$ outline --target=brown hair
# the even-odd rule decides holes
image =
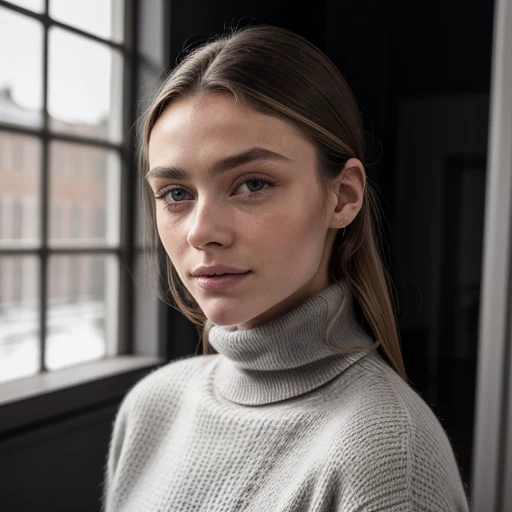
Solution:
[[[350,89],[337,67],[316,47],[303,38],[285,29],[264,25],[249,27],[218,36],[190,52],[165,79],[143,118],[140,153],[142,170],[146,172],[148,168],[147,152],[151,131],[162,112],[174,99],[186,95],[209,94],[231,94],[238,102],[260,112],[281,118],[293,124],[312,142],[317,151],[317,170],[322,193],[326,192],[333,179],[339,176],[346,161],[353,156],[364,162],[364,134],[360,112]],[[364,326],[377,340],[371,348],[379,347],[384,358],[407,383],[407,378],[401,354],[396,318],[388,286],[391,280],[382,262],[377,243],[380,239],[374,225],[374,217],[378,222],[378,199],[368,178],[361,210],[342,236],[342,229],[337,232],[329,265],[331,278],[335,281],[345,279],[352,292]],[[204,354],[216,353],[207,341],[211,324],[181,281],[167,254],[167,281],[174,304],[197,327],[202,339]],[[156,228],[154,199],[147,181],[143,178],[141,184],[148,225],[146,231],[150,250],[158,247],[158,234]]]

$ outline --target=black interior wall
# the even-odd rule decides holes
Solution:
[[[213,2],[206,0],[195,0],[191,2],[170,1],[170,27],[171,63],[183,47],[187,40],[196,38],[209,37],[231,27],[244,26],[252,20],[283,27],[298,33],[323,49],[324,49],[326,0],[314,1],[306,1],[280,0],[276,1],[264,0],[248,0],[244,1],[222,0]]]
[[[393,0],[392,5],[392,63],[390,79],[391,89],[395,95],[406,95],[489,92],[494,4],[493,0],[452,0],[448,2],[436,0],[421,5],[403,0]]]

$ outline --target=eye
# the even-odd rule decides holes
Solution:
[[[156,200],[163,200],[164,204],[164,208],[169,209],[177,206],[188,198],[187,196],[193,197],[186,190],[181,187],[176,186],[172,187],[167,187],[162,190],[155,195]]]
[[[186,197],[187,193],[184,189],[180,188],[171,188],[166,194],[166,196],[170,195],[172,197],[173,201],[178,202],[182,201],[187,198]]]
[[[258,192],[259,191],[263,189],[267,185],[272,185],[269,181],[257,178],[249,178],[251,179],[245,181],[239,188],[246,185],[250,193]]]

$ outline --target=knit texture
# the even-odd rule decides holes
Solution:
[[[353,298],[346,283],[333,283],[286,314],[252,329],[239,330],[234,326],[213,326],[209,341],[219,354],[192,356],[173,361],[143,377],[124,397],[114,421],[105,473],[103,505],[104,512],[233,512],[323,512],[418,511],[445,512],[468,511],[467,489],[462,482],[456,458],[446,433],[430,407],[386,362],[375,349],[369,349],[373,342],[356,320]],[[348,354],[334,353],[327,344],[353,350]]]

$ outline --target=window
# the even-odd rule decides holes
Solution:
[[[165,348],[158,341],[169,337],[167,322],[158,316],[167,314],[148,282],[143,263],[143,226],[138,194],[132,127],[151,91],[155,91],[164,68],[169,62],[164,26],[170,15],[167,0],[143,2],[136,0],[0,0],[0,186],[2,206],[0,253],[0,435],[33,426],[70,412],[109,400],[119,401],[127,390],[148,371],[164,362]],[[17,200],[24,205],[21,238],[12,238],[13,205]],[[22,148],[23,173],[12,168],[13,139],[19,140]],[[78,238],[70,238],[72,207],[80,207],[81,229]],[[16,265],[21,266],[23,281],[13,288]],[[92,74],[87,59],[98,59]],[[14,292],[22,296],[16,304]]]
[[[131,329],[118,322],[117,311],[131,310],[132,294],[126,292],[130,269],[126,264],[134,245],[129,235],[135,223],[130,215],[121,222],[121,208],[132,193],[121,177],[133,172],[133,156],[122,151],[123,138],[134,121],[131,109],[122,107],[135,102],[136,82],[125,63],[133,54],[133,29],[125,35],[125,8],[135,5],[130,0],[50,0],[15,0],[0,3],[0,59],[2,66],[0,77],[0,143],[4,156],[0,164],[0,188],[3,194],[0,215],[0,275],[9,278],[0,280],[0,385],[4,382],[118,354],[121,346],[128,346],[127,337]]]

